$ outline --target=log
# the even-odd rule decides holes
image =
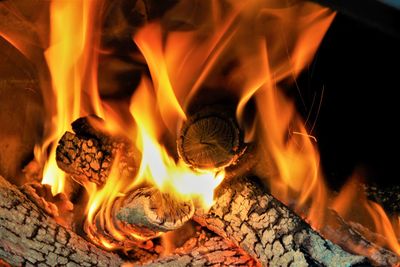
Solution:
[[[203,231],[202,231],[192,238],[191,238],[181,247],[175,250],[172,254],[144,264],[142,267],[157,267],[168,266],[172,267],[179,266],[245,266],[250,267],[257,266],[257,262],[253,260],[250,256],[230,242],[222,238]]]
[[[319,231],[322,235],[351,253],[367,257],[375,266],[394,266],[400,262],[399,256],[389,250],[374,243],[365,233],[366,230],[370,234],[372,234],[364,228],[362,233],[359,229],[360,226],[350,222],[350,223],[345,222],[336,212],[329,209],[323,224]]]
[[[41,210],[13,185],[0,176],[0,258],[13,266],[52,266],[59,265],[78,266],[119,266],[124,262],[118,255],[100,249],[95,246],[76,234],[71,230],[57,224],[54,219],[46,214]]]
[[[195,113],[191,116],[185,122],[182,127],[177,142],[177,146],[179,155],[184,162],[196,169],[206,169],[225,168],[236,163],[238,159],[245,151],[245,146],[243,143],[243,135],[239,128],[237,123],[231,113],[226,107],[220,106],[207,106],[207,107]]]
[[[194,220],[223,237],[232,241],[264,266],[287,266],[291,265],[302,266],[372,266],[365,257],[351,254],[329,241],[323,238],[316,232],[303,220],[283,204],[266,192],[254,181],[246,177],[242,177],[224,182],[216,192],[217,196],[215,203],[208,212],[198,209],[194,216]]]
[[[57,224],[55,220],[40,209],[16,187],[0,176],[0,266],[57,266],[62,265],[75,266],[129,266],[130,261],[135,267],[148,261],[149,266],[161,266],[160,263],[168,261],[170,264],[187,262],[187,258],[191,257],[193,263],[210,263],[217,264],[223,262],[235,264],[241,263],[237,266],[253,266],[251,258],[237,247],[224,241],[221,237],[211,236],[197,236],[192,238],[182,247],[177,249],[174,256],[156,260],[159,256],[156,252],[151,255],[144,250],[137,249],[125,254],[125,261],[118,255],[114,253],[100,249],[87,241],[69,229]],[[183,266],[181,265],[168,265],[172,266]],[[159,252],[163,249],[158,248]]]
[[[126,138],[119,136],[113,136],[102,128],[103,121],[99,118],[94,116],[82,117],[71,124],[75,133],[66,132],[59,141],[56,153],[56,160],[59,167],[68,174],[77,182],[81,184],[92,182],[100,186],[104,185],[114,163],[114,159],[118,156],[118,162],[117,167],[119,172],[122,177],[133,177],[137,170],[136,162],[140,162],[138,153]]]
[[[194,205],[191,200],[185,201],[178,200],[168,193],[163,193],[153,187],[145,187],[137,189],[130,193],[126,197],[118,199],[113,207],[115,216],[117,220],[127,226],[132,230],[145,238],[152,238],[158,236],[160,232],[166,232],[178,229],[185,223],[192,218],[194,211]]]
[[[97,139],[91,138],[81,138],[70,132],[66,132],[59,141],[56,153],[56,159],[58,167],[69,174],[70,174],[73,179],[80,184],[84,184],[88,182],[93,182],[101,186],[104,184],[111,170],[112,163],[114,158],[113,152],[113,148],[102,144]]]
[[[160,192],[157,188],[147,186],[134,189],[123,196],[117,198],[113,201],[110,212],[103,212],[101,209],[96,211],[93,221],[87,220],[84,227],[85,232],[95,244],[106,248],[121,249],[128,251],[138,247],[147,251],[154,252],[154,246],[152,239],[159,237],[163,233],[176,230],[183,226],[187,221],[191,219],[194,213],[194,205],[191,200],[185,201],[176,199],[170,194]]]

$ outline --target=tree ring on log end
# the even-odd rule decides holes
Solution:
[[[179,156],[183,159],[185,163],[197,169],[207,169],[224,168],[236,163],[236,162],[246,149],[243,143],[243,137],[234,117],[234,115],[230,115],[226,110],[221,107],[208,107],[196,113],[192,116],[183,124],[178,139],[177,144]]]
[[[185,223],[192,218],[195,209],[192,200],[182,201],[177,199],[173,196],[167,193],[164,193],[153,187],[143,187],[130,192],[125,198],[121,198],[118,204],[114,204],[115,210],[115,217],[118,223],[122,223],[124,228],[129,229],[139,236],[145,239],[153,238],[159,235],[160,232],[165,232],[174,230],[179,228]]]

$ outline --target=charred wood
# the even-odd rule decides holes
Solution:
[[[149,262],[143,266],[149,267],[168,266],[241,266],[257,266],[257,262],[253,260],[250,256],[230,242],[218,236],[212,235],[201,230],[195,237],[191,238],[181,247],[177,249],[170,255],[163,257],[151,262]]]
[[[219,235],[232,241],[264,266],[288,266],[292,264],[299,266],[307,266],[311,265],[322,266],[359,266],[359,264],[370,265],[364,256],[357,256],[347,252],[338,246],[320,236],[303,220],[291,211],[283,204],[261,189],[259,185],[248,178],[240,178],[227,181],[218,190],[216,202],[208,212],[197,210],[194,217],[195,221],[215,232]]]
[[[377,244],[382,244],[385,242],[378,242],[368,236],[373,234],[365,228],[360,229],[361,226],[345,222],[334,210],[329,210],[324,221],[323,226],[318,230],[322,235],[346,250],[354,254],[364,256],[369,259],[371,263],[376,266],[394,266],[400,262],[400,258],[394,253]]]
[[[192,200],[184,201],[178,200],[170,194],[161,192],[157,189],[153,187],[145,187],[134,190],[125,197],[117,200],[113,207],[116,220],[123,224],[128,228],[145,238],[149,238],[158,236],[160,232],[165,232],[174,230],[179,228],[185,223],[190,220],[194,213],[194,206]]]
[[[76,234],[71,230],[57,224],[54,219],[46,214],[40,209],[15,187],[5,180],[4,178],[0,177],[0,257],[11,265],[16,266],[26,265],[35,266],[39,265],[46,266],[64,265],[75,266],[120,266],[123,262],[120,257],[113,253],[101,250],[81,237]]]
[[[130,177],[134,175],[136,171],[135,161],[138,162],[138,155],[131,144],[124,137],[113,137],[102,128],[103,121],[96,117],[92,116],[81,118],[72,123],[72,127],[76,134],[70,132],[66,132],[59,141],[57,149],[56,158],[58,166],[72,177],[76,181],[81,184],[88,182],[93,182],[100,186],[104,184],[110,172],[115,159],[118,155],[118,161],[116,166],[122,177]]]

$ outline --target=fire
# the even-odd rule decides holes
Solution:
[[[52,193],[64,192],[65,174],[57,167],[55,159],[55,151],[56,147],[54,144],[70,127],[70,123],[84,113],[89,112],[100,113],[100,104],[97,89],[97,61],[95,48],[98,44],[95,30],[98,4],[91,1],[81,1],[52,1],[50,4],[50,43],[49,47],[45,52],[45,56],[52,80],[52,85],[51,85],[53,96],[56,102],[54,109],[51,110],[52,117],[50,123],[51,132],[41,148],[41,154],[45,153],[50,148],[48,160],[45,164],[42,183],[44,183],[52,185]],[[87,93],[92,97],[88,99],[83,99],[82,95],[83,91]]]
[[[222,89],[229,92],[229,96],[236,99],[236,117],[245,134],[245,141],[256,143],[258,156],[265,161],[268,170],[255,170],[255,174],[269,183],[272,194],[304,215],[316,229],[321,224],[324,211],[330,206],[346,219],[357,221],[349,216],[353,203],[360,203],[363,224],[385,237],[383,243],[400,256],[400,246],[397,240],[400,227],[399,218],[390,220],[379,205],[368,200],[362,195],[353,195],[354,187],[350,182],[333,202],[329,200],[331,193],[326,187],[321,170],[316,138],[296,110],[293,100],[283,93],[284,84],[295,84],[297,77],[311,61],[335,15],[331,10],[309,2],[268,1],[251,0],[247,1],[199,1],[198,7],[202,20],[189,25],[190,30],[176,30],[171,26],[185,14],[188,4],[183,1],[170,10],[162,20],[147,24],[134,35],[133,40],[139,49],[150,72],[150,78],[144,74],[131,99],[129,110],[135,122],[136,130],[134,134],[126,133],[140,152],[142,158],[138,164],[138,171],[133,177],[123,177],[118,169],[118,156],[104,187],[99,188],[90,183],[84,185],[89,195],[85,228],[90,238],[98,244],[108,249],[114,249],[122,246],[112,241],[124,242],[131,237],[138,239],[142,238],[132,232],[124,232],[114,224],[112,210],[115,201],[142,184],[150,184],[183,200],[194,199],[204,208],[208,208],[213,204],[214,190],[224,180],[225,171],[207,170],[201,172],[195,171],[178,159],[173,147],[179,127],[187,118],[187,108],[203,87]],[[41,68],[41,74],[45,107],[49,117],[46,122],[43,142],[35,148],[35,158],[45,165],[42,182],[52,185],[53,194],[65,191],[65,174],[57,168],[55,158],[55,143],[70,127],[70,123],[78,117],[91,113],[102,116],[108,114],[106,127],[113,134],[122,130],[112,112],[103,113],[97,86],[97,64],[99,51],[102,1],[68,0],[52,0],[50,4],[50,33],[49,44],[43,45],[45,62],[48,68]],[[23,34],[5,31],[0,34],[29,58],[38,60],[31,43],[25,41]],[[255,115],[251,121],[246,114],[253,109]],[[44,30],[38,30],[38,34],[43,34]],[[196,18],[186,18],[191,22]]]
[[[387,247],[400,256],[400,244],[398,239],[400,236],[399,228],[400,224],[398,217],[390,218],[388,216],[380,205],[372,201],[368,200],[364,192],[360,187],[362,176],[357,170],[342,189],[340,193],[332,200],[331,207],[347,221],[358,223],[368,228],[371,232],[365,233],[366,237],[373,240],[376,244]],[[375,236],[371,236],[372,232],[376,234]]]
[[[186,198],[194,197],[198,197],[203,205],[208,208],[213,204],[213,191],[220,183],[224,177],[223,171],[215,175],[213,170],[198,173],[194,171],[187,166],[180,160],[176,163],[174,159],[168,155],[167,150],[159,144],[160,135],[160,130],[157,131],[157,123],[160,118],[154,111],[154,99],[151,94],[151,86],[149,82],[144,79],[133,96],[130,108],[132,114],[137,124],[138,130],[138,137],[136,141],[137,147],[142,151],[142,158],[137,176],[135,179],[135,183],[147,181],[155,185],[163,192],[172,192],[179,196]]]

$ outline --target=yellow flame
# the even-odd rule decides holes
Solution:
[[[118,170],[115,166],[120,158],[117,156],[113,167],[105,185],[99,190],[95,184],[89,182],[84,185],[89,195],[89,200],[87,206],[86,215],[87,213],[85,228],[86,226],[86,231],[91,239],[107,249],[115,249],[116,245],[110,242],[100,235],[97,235],[97,227],[99,226],[108,233],[112,235],[116,240],[121,241],[125,239],[124,234],[119,231],[114,225],[112,211],[113,204],[116,198],[124,196],[122,192],[125,186],[127,181],[121,179]],[[99,221],[94,221],[96,217]],[[98,222],[101,225],[97,225]]]
[[[57,168],[55,157],[56,144],[54,144],[70,127],[71,122],[85,112],[101,113],[100,104],[97,88],[97,56],[95,48],[97,44],[94,28],[96,21],[96,16],[95,9],[100,3],[89,1],[78,0],[74,1],[57,1],[50,2],[50,46],[45,52],[45,56],[50,73],[52,81],[53,96],[55,100],[55,106],[53,110],[49,110],[52,115],[50,124],[52,131],[48,136],[41,149],[41,154],[45,153],[50,145],[50,150],[47,161],[45,165],[42,183],[51,184],[53,194],[58,193],[63,191],[65,182],[65,174]],[[82,92],[86,92],[90,95],[89,99],[82,99]]]
[[[140,183],[146,181],[154,184],[163,192],[172,192],[176,195],[185,198],[189,198],[198,197],[205,207],[211,207],[213,200],[213,191],[220,183],[224,176],[223,172],[216,175],[214,171],[205,171],[201,173],[196,172],[191,169],[180,160],[176,163],[174,159],[170,156],[165,148],[158,141],[160,136],[158,135],[157,126],[159,116],[154,108],[155,100],[151,93],[151,84],[145,79],[143,79],[132,99],[130,109],[138,128],[138,137],[136,143],[142,154],[142,158],[139,171],[134,183]]]
[[[360,170],[357,170],[343,187],[339,194],[332,200],[331,207],[346,220],[359,223],[372,231],[370,232],[381,235],[382,239],[378,240],[372,240],[376,245],[385,246],[389,248],[398,255],[400,255],[400,243],[398,239],[400,236],[400,222],[398,217],[391,218],[388,216],[380,205],[372,201],[368,200],[363,190],[360,186],[361,184],[360,180],[363,178]]]

